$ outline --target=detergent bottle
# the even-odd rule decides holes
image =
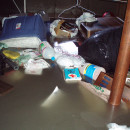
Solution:
[[[101,72],[104,72],[105,74],[106,70],[104,68],[90,63],[87,63],[83,64],[80,68],[79,66],[79,70],[81,74],[83,77],[83,78],[85,81],[93,84],[96,80]]]

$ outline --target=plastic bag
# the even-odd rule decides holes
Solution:
[[[97,17],[96,19],[95,16],[92,14],[88,12],[84,12],[80,17],[76,19],[76,24],[80,30],[80,25],[82,22],[91,23],[96,22],[97,21]]]
[[[90,38],[84,41],[82,45],[78,48],[78,52],[86,61],[97,65],[102,67],[106,69],[107,72],[113,73],[115,70],[116,63],[118,55],[120,43],[122,32],[122,28],[123,28],[122,26],[120,27],[109,28],[102,31],[100,31],[91,36]]]
[[[60,38],[71,38],[76,36],[78,32],[78,28],[76,26],[72,32],[62,28],[61,30],[60,26],[61,28],[61,24],[62,24],[66,21],[62,20],[54,20],[50,25],[50,32],[52,35],[52,36]]]

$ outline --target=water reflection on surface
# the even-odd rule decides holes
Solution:
[[[121,103],[121,105],[117,107],[110,105],[83,87],[82,85],[75,82],[65,82],[62,71],[56,68],[51,70],[44,70],[42,76],[37,76],[25,75],[23,71],[19,72],[12,73],[12,75],[7,75],[1,78],[4,80],[13,84],[15,88],[12,92],[5,96],[0,98],[0,113],[2,118],[1,123],[0,129],[5,130],[3,129],[8,129],[13,130],[21,128],[21,130],[25,129],[32,130],[91,130],[107,130],[106,126],[109,123],[114,123],[130,126],[129,118],[130,112],[130,108],[128,105]],[[18,74],[20,77],[16,78]]]
[[[53,91],[41,105],[43,107],[48,108],[52,106],[54,105],[52,104],[55,104],[58,100],[62,98],[63,94],[63,93],[58,87],[57,85]]]

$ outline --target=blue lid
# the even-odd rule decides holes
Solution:
[[[51,60],[54,61],[55,59],[55,57],[51,57]]]

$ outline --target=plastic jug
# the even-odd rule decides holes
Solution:
[[[44,59],[51,59],[53,62],[55,59],[55,52],[53,48],[51,46],[47,41],[44,41],[40,44],[39,49],[39,50],[42,55]]]

